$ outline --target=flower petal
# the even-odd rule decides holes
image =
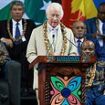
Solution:
[[[80,98],[82,94],[81,84],[76,90],[72,92],[73,95],[77,98],[79,99],[77,100],[81,100],[81,98]]]
[[[52,84],[56,90],[57,89],[59,91],[61,91],[65,86],[63,82],[61,81],[63,80],[61,80],[55,76],[51,76],[51,80]]]
[[[81,84],[81,80],[82,80],[80,76],[76,76],[72,78],[69,82],[67,86],[67,88],[68,88],[72,91],[76,90],[80,85]]]
[[[61,105],[64,99],[61,95],[60,93],[56,95],[51,99],[51,105]]]
[[[64,100],[61,105],[72,105],[66,100],[68,99],[64,99]]]
[[[69,101],[70,105],[81,105],[81,103],[75,96],[71,95],[68,97],[68,103]]]

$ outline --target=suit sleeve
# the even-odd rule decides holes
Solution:
[[[69,29],[69,34],[68,39],[70,40],[69,44],[70,44],[69,55],[78,55],[77,49],[74,39],[74,35],[72,31],[72,30]],[[70,43],[70,42],[71,42],[72,43]]]
[[[32,33],[27,46],[26,56],[29,63],[31,63],[37,56],[36,46],[36,42],[35,35],[37,35],[35,31],[35,28],[32,32]]]

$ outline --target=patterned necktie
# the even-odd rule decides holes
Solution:
[[[19,37],[21,36],[20,33],[19,27],[19,23],[17,21],[16,25],[15,36],[15,40],[16,38],[15,44],[20,44],[22,41],[23,40]]]
[[[102,26],[102,29],[104,35],[105,33],[105,21]]]
[[[79,38],[77,41],[78,47],[77,45],[79,56],[81,53],[81,40]]]
[[[15,35],[15,39],[18,39],[20,36],[19,23],[17,21],[16,26]]]

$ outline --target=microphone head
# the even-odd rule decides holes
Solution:
[[[52,37],[54,40],[55,35],[53,33]]]

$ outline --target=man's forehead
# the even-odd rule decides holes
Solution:
[[[94,43],[90,42],[91,41],[87,41],[83,43],[82,47],[85,48],[94,48]]]
[[[93,45],[89,46],[91,45],[85,45],[81,48],[84,49],[94,49],[94,46]]]

